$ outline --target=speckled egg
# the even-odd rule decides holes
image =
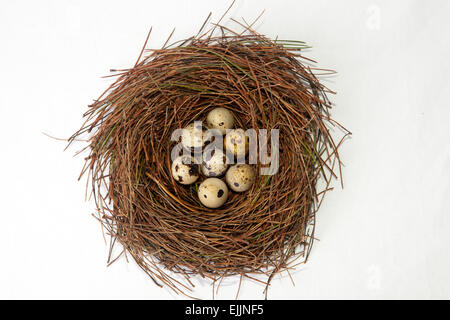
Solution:
[[[225,108],[221,107],[212,110],[208,113],[206,121],[207,123],[208,128],[213,129],[218,129],[221,133],[223,135],[226,133],[226,129],[232,129],[234,126],[234,118],[233,113],[229,110]]]
[[[230,167],[226,174],[225,179],[228,185],[233,191],[238,192],[242,192],[246,191],[250,189],[255,180],[255,170],[250,165],[244,164],[238,164]]]
[[[204,146],[206,138],[205,131],[203,127],[200,122],[198,123],[192,123],[185,127],[182,132],[181,137],[181,142],[186,149],[190,150],[196,148],[200,148]]]
[[[202,172],[205,176],[210,177],[215,177],[223,175],[226,171],[228,167],[226,154],[222,150],[214,148],[209,149],[207,148],[203,154],[203,159],[201,167]]]
[[[193,157],[189,156],[180,156],[173,161],[171,168],[173,178],[180,184],[188,185],[194,183],[198,179],[199,175],[198,165],[194,163]]]
[[[249,140],[248,136],[245,135],[245,131],[242,129],[236,129],[228,132],[225,137],[225,147],[227,151],[236,156],[239,157],[245,156],[248,152],[249,148]]]
[[[198,195],[199,199],[203,205],[209,208],[217,208],[223,205],[226,201],[228,197],[228,189],[226,184],[221,180],[217,178],[208,178],[201,183],[198,190]]]

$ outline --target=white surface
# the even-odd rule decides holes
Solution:
[[[448,17],[450,3],[445,1],[238,1],[229,14],[234,17],[252,20],[265,8],[265,14],[256,27],[259,32],[275,37],[304,40],[314,47],[307,55],[317,60],[320,66],[337,70],[339,74],[325,82],[338,93],[333,99],[336,104],[333,116],[354,133],[341,150],[344,167],[345,188],[329,193],[319,214],[317,224],[317,240],[309,262],[294,273],[295,288],[287,276],[273,280],[269,298],[301,299],[306,298],[450,298],[450,159],[448,94],[450,90],[450,23]],[[112,68],[128,67],[134,63],[150,26],[154,27],[149,46],[160,47],[175,26],[175,39],[185,38],[196,32],[211,10],[216,21],[228,5],[228,1],[44,1],[3,1],[0,5],[0,85],[1,147],[0,298],[112,298],[181,299],[165,289],[158,289],[135,265],[122,259],[111,267],[106,267],[107,249],[98,224],[90,215],[94,207],[92,202],[84,202],[85,183],[76,181],[82,165],[82,157],[72,158],[77,147],[63,153],[65,143],[46,138],[42,131],[58,137],[67,137],[78,128],[87,105],[103,91],[111,80],[101,78]],[[263,298],[263,286],[246,281],[239,298]],[[237,281],[231,280],[219,290],[218,298],[234,298]],[[211,287],[204,282],[200,282],[196,295],[205,298],[211,298]]]

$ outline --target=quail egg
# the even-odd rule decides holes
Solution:
[[[217,178],[208,178],[203,181],[200,185],[198,191],[198,195],[199,199],[203,205],[209,208],[217,208],[223,205],[226,201],[228,197],[228,189],[226,184],[221,180]]]
[[[181,184],[188,185],[194,183],[198,179],[199,175],[198,165],[194,163],[194,158],[190,156],[181,156],[176,158],[173,162],[171,167],[172,175],[175,180]]]
[[[205,176],[209,177],[213,177],[220,176],[224,174],[228,167],[227,158],[225,153],[221,150],[216,148],[212,149],[213,148],[207,149],[203,154],[203,159],[201,167],[202,172]]]
[[[238,157],[240,157],[244,156],[248,153],[249,147],[249,140],[248,136],[245,135],[245,131],[242,129],[235,129],[228,132],[225,137],[225,147],[229,153],[233,154]]]
[[[207,122],[207,126],[212,129],[218,129],[221,133],[223,135],[226,133],[226,129],[232,129],[234,126],[234,120],[233,113],[227,109],[222,107],[219,107],[214,109],[208,113],[206,121]]]
[[[236,192],[243,192],[249,190],[255,180],[255,173],[254,169],[250,165],[244,164],[238,164],[230,167],[225,176],[225,180],[231,189]]]
[[[192,123],[185,127],[182,131],[181,138],[181,142],[185,148],[189,150],[203,147],[205,144],[205,134],[204,129],[200,122]]]

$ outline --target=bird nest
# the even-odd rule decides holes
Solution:
[[[201,276],[215,282],[229,276],[238,275],[268,284],[276,273],[289,270],[307,259],[314,240],[315,214],[332,178],[338,176],[333,172],[340,164],[337,145],[329,133],[331,126],[341,126],[331,119],[328,112],[331,104],[327,97],[330,92],[315,76],[314,62],[300,54],[306,45],[299,41],[272,40],[254,31],[247,25],[241,34],[216,24],[214,30],[156,50],[143,49],[134,67],[124,70],[113,70],[116,81],[88,108],[82,128],[70,138],[70,143],[88,134],[87,156],[82,174],[88,175],[97,211],[96,216],[111,237],[111,244],[120,243],[125,254],[130,255],[158,286],[166,285],[178,293],[188,294],[193,290],[192,275]],[[175,143],[171,138],[172,131],[185,127],[194,120],[204,120],[208,112],[217,106],[233,111],[239,128],[261,130],[279,130],[279,167],[274,175],[259,175],[260,169],[270,164],[259,161],[255,166],[257,174],[255,182],[249,190],[242,194],[231,192],[225,205],[217,209],[208,209],[197,198],[198,183],[182,186],[171,175],[171,152]],[[273,145],[268,142],[268,154],[274,152]],[[315,187],[321,179],[323,188]]]

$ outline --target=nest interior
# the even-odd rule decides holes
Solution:
[[[82,173],[88,175],[97,209],[97,216],[114,243],[121,243],[126,254],[131,255],[140,267],[160,286],[165,285],[177,292],[192,291],[191,275],[199,275],[215,281],[229,275],[241,275],[268,284],[275,273],[290,269],[294,263],[305,262],[313,243],[315,214],[332,178],[337,176],[332,170],[340,163],[337,151],[339,144],[334,143],[328,127],[336,124],[330,117],[328,111],[331,106],[327,96],[330,91],[320,83],[314,74],[313,62],[300,54],[306,45],[299,41],[272,40],[257,33],[247,26],[242,34],[217,25],[220,36],[204,33],[178,43],[155,50],[143,50],[134,68],[115,71],[116,80],[95,103],[89,106],[82,128],[71,137],[70,142],[85,134],[89,134],[86,163]],[[195,120],[204,120],[207,113],[214,107],[225,107],[234,112],[240,129],[279,129],[279,171],[273,176],[258,175],[251,189],[243,194],[232,193],[224,206],[218,209],[209,209],[201,205],[197,197],[198,183],[188,186],[179,185],[172,177],[170,171],[170,154],[174,144],[171,140],[172,130],[184,127]],[[318,191],[316,185],[321,176],[325,182],[325,189]],[[252,274],[265,274],[265,280],[255,278]],[[182,274],[181,278],[175,277],[173,273]]]

